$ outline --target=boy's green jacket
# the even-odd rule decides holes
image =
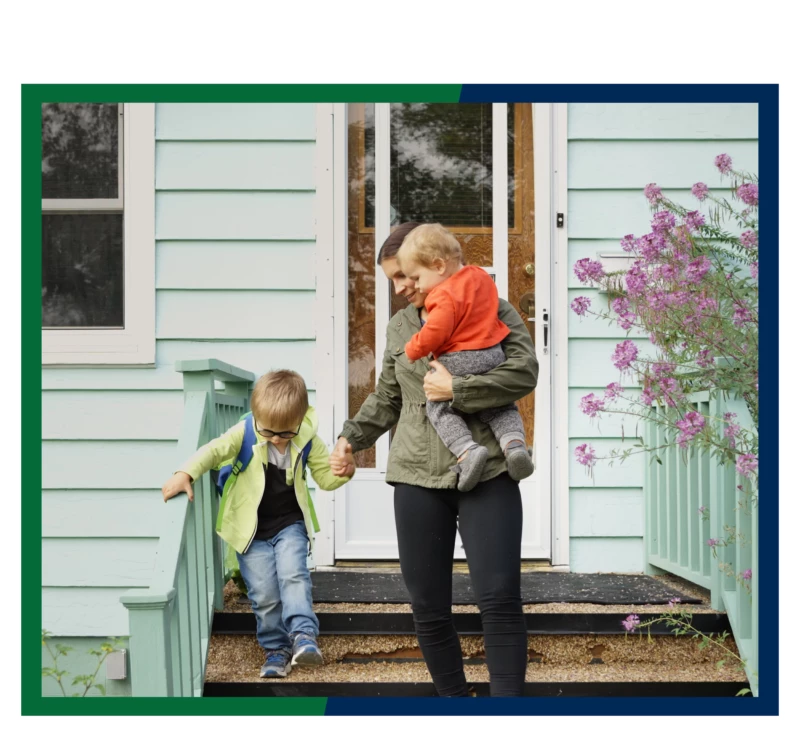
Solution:
[[[254,537],[257,526],[257,511],[264,492],[265,478],[263,466],[268,463],[267,445],[255,444],[253,457],[246,469],[239,474],[234,484],[228,483],[220,503],[216,526],[216,530],[220,537],[241,554],[245,553]],[[297,436],[290,441],[291,467],[286,473],[286,482],[294,485],[297,500],[303,515],[309,539],[313,548],[314,533],[320,529],[306,482],[306,474],[301,468],[301,450],[313,438],[312,447],[308,459],[308,468],[320,489],[331,491],[345,484],[350,478],[333,476],[328,462],[329,452],[324,442],[317,435],[318,421],[314,407],[309,407]],[[186,473],[194,480],[210,470],[234,461],[239,452],[244,436],[244,422],[254,422],[252,415],[234,426],[221,436],[201,447],[179,470]]]

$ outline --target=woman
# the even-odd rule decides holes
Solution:
[[[502,343],[507,362],[486,374],[453,378],[438,361],[407,361],[404,346],[426,318],[425,297],[400,270],[396,255],[406,235],[420,223],[405,223],[394,231],[379,250],[378,262],[397,293],[407,299],[410,305],[390,319],[381,372],[375,391],[367,398],[356,416],[345,423],[331,457],[331,468],[338,476],[353,473],[352,452],[371,447],[380,436],[397,424],[389,456],[386,481],[394,486],[394,503],[401,572],[409,592],[417,638],[439,696],[468,696],[460,644],[452,619],[452,569],[457,520],[482,620],[492,696],[522,696],[527,658],[527,636],[520,589],[522,506],[519,485],[508,476],[504,456],[489,427],[470,415],[484,409],[506,405],[527,395],[536,387],[538,365],[528,331],[518,314],[507,302],[500,300],[499,317],[512,331]],[[448,401],[463,413],[475,440],[490,451],[480,482],[470,492],[458,492],[456,474],[450,469],[457,461],[440,440],[425,414],[425,400]]]

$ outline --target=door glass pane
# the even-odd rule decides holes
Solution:
[[[348,324],[348,415],[351,419],[357,413],[367,396],[374,390],[376,381],[375,363],[375,272],[374,195],[375,157],[374,146],[374,104],[350,104],[348,108]],[[375,468],[375,447],[356,453],[356,462],[359,468]]]
[[[42,219],[42,297],[43,327],[50,328],[62,327],[83,328],[90,327],[123,328],[123,214],[43,214]]]
[[[119,104],[55,103],[42,105],[42,197],[46,199],[115,199],[119,197]]]

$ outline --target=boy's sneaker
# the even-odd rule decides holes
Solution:
[[[323,657],[316,641],[316,636],[303,632],[297,632],[292,635],[293,644],[292,653],[291,665],[302,666],[319,666],[323,664]]]
[[[291,673],[292,667],[289,653],[281,650],[267,652],[266,659],[264,664],[261,669],[260,676],[263,678],[282,678],[287,676]]]

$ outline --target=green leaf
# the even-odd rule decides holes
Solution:
[[[722,660],[717,661],[716,665],[717,669],[721,669],[724,665],[725,663],[725,659],[720,659]]]
[[[737,692],[736,696],[743,696],[747,694],[751,693],[751,690],[747,688],[744,688]]]
[[[101,684],[95,684],[95,688],[104,696],[106,695],[106,691],[104,686]]]

